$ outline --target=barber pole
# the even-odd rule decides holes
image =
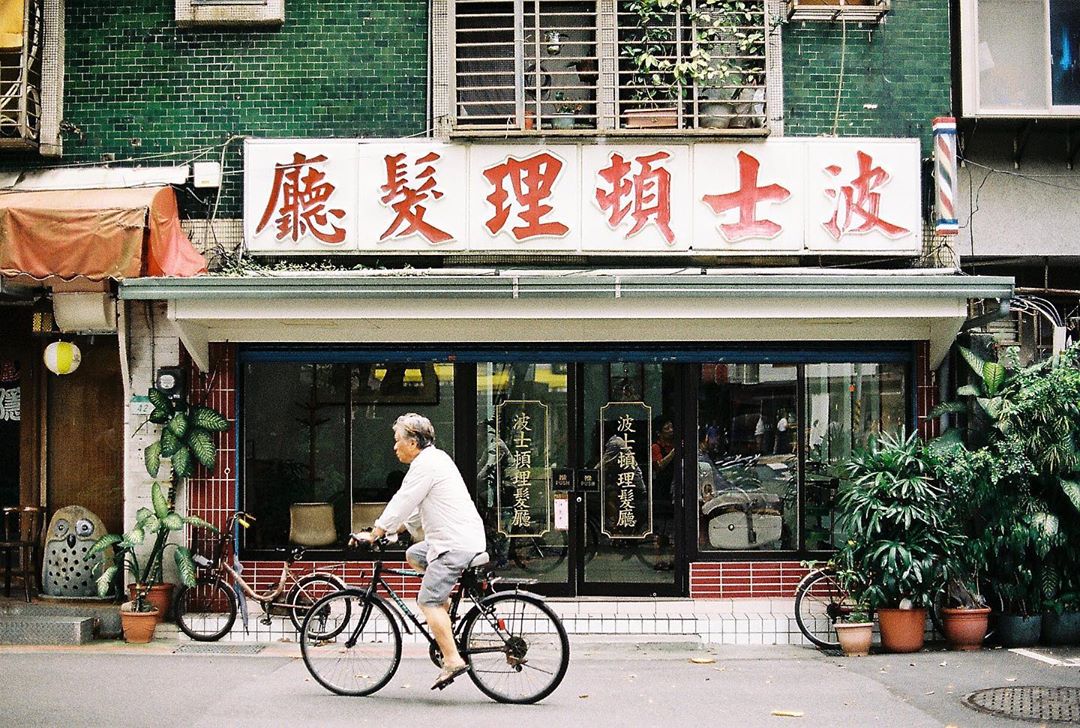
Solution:
[[[935,232],[939,235],[955,235],[958,231],[958,224],[956,216],[957,174],[957,130],[955,117],[938,117],[933,120],[936,198],[935,211]]]

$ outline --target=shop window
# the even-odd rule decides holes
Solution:
[[[453,5],[454,117],[456,129],[508,132],[676,128],[744,129],[765,127],[765,0],[731,3],[718,0],[676,0],[664,3],[623,0],[609,4],[586,0],[457,0]]]
[[[798,531],[797,424],[797,366],[789,365],[703,363],[699,386],[697,455],[699,547],[702,551],[791,550],[797,548]]]
[[[258,526],[245,533],[246,548],[261,549],[296,544],[334,548],[344,545],[350,531],[370,526],[373,519],[398,488],[407,469],[394,456],[391,424],[403,413],[414,410],[432,419],[439,447],[453,455],[453,366],[448,364],[378,363],[327,364],[259,361],[245,364],[243,383],[244,473],[244,509],[258,518]]]
[[[1080,6],[1073,0],[964,0],[961,7],[962,66],[963,74],[963,108],[965,116],[994,116],[1010,118],[1080,115]]]
[[[175,0],[175,21],[182,27],[245,25],[261,26],[271,26],[280,25],[284,22],[285,8],[285,0]]]
[[[835,546],[835,504],[839,481],[838,465],[874,433],[902,431],[906,424],[907,401],[904,365],[888,363],[828,363],[796,365],[714,363],[701,365],[698,411],[698,547],[701,552],[786,551],[827,551]],[[801,395],[798,383],[801,368],[805,381],[805,394]],[[804,454],[805,470],[799,471],[800,447]]]
[[[829,549],[836,546],[835,509],[840,473],[837,465],[848,457],[856,446],[865,445],[869,437],[883,432],[902,433],[906,423],[906,386],[903,366],[898,364],[868,363],[806,364],[807,400],[802,428],[806,458],[804,513],[805,546],[807,550]]]

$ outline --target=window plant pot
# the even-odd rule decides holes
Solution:
[[[573,114],[569,113],[557,113],[552,114],[550,122],[552,129],[566,130],[575,128],[575,118]]]
[[[882,646],[887,652],[898,653],[908,653],[920,651],[924,644],[927,611],[924,607],[915,609],[879,609],[878,614]]]
[[[165,618],[172,600],[174,585],[171,583],[151,584],[146,598],[147,602],[155,608],[158,622],[163,621]],[[135,600],[137,584],[129,584],[128,589],[129,600]]]
[[[943,608],[942,613],[942,624],[945,636],[952,649],[964,651],[977,650],[981,648],[983,640],[986,634],[990,615],[990,607],[972,609],[956,608]]]
[[[1055,612],[1049,612],[1043,615],[1042,624],[1042,640],[1046,645],[1055,646],[1080,645],[1080,612],[1066,612],[1059,614]]]
[[[873,622],[839,623],[834,626],[842,649],[845,655],[849,657],[865,656],[869,654],[873,632]]]
[[[127,602],[120,607],[121,623],[125,641],[131,643],[149,643],[153,638],[156,627],[159,620],[159,614],[157,609],[145,612],[133,612],[134,602]]]
[[[1032,646],[1038,643],[1042,626],[1042,615],[997,614],[996,619],[996,632],[1002,646],[1007,648]]]
[[[624,128],[676,128],[678,121],[678,115],[676,108],[640,108],[623,110]]]

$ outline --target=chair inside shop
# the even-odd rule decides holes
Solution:
[[[353,532],[368,530],[373,528],[375,520],[381,515],[388,502],[358,502],[353,504],[352,511],[351,527]]]
[[[41,553],[41,543],[44,518],[44,509],[37,506],[22,506],[2,508],[2,531],[0,531],[0,554],[4,570],[4,595],[10,597],[11,580],[13,569],[21,571],[26,601],[30,603],[32,590],[35,585]]]
[[[338,536],[334,520],[334,509],[331,503],[292,503],[290,507],[290,523],[289,540],[290,544],[308,547],[317,547],[333,545],[337,542]]]

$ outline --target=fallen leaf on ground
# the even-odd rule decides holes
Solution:
[[[1016,681],[1018,679],[1015,677],[1007,677],[1006,680],[1012,682],[1012,681]]]
[[[590,696],[587,694],[582,694],[578,696],[580,697],[578,698],[583,699],[587,698]]]
[[[804,711],[786,710],[773,710],[771,713],[772,716],[783,717],[804,717]]]
[[[932,695],[936,692],[932,690],[924,693],[926,695]]]
[[[942,661],[944,662],[939,663],[939,666],[947,666],[947,661]]]
[[[716,659],[711,657],[692,657],[689,661],[694,664],[714,664],[716,661]]]

